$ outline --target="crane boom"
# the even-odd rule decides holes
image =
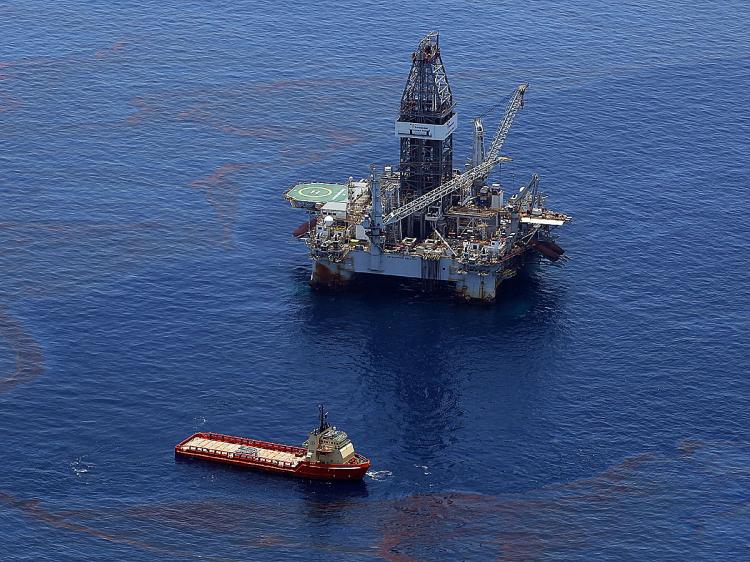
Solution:
[[[521,188],[517,194],[513,196],[519,202],[527,202],[530,210],[534,204],[535,200],[537,197],[539,185],[539,178],[538,174],[534,173],[529,183],[525,186]]]
[[[484,181],[488,177],[492,170],[502,159],[499,153],[516,115],[523,106],[523,96],[529,86],[526,82],[517,87],[509,102],[489,150],[483,162],[451,180],[394,210],[385,217],[382,223],[386,226],[393,224],[425,208],[452,193],[468,186],[477,179]]]
[[[489,150],[485,159],[492,161],[498,157],[501,149],[509,132],[516,115],[523,106],[523,97],[528,87],[528,83],[523,83],[516,88],[508,103],[502,120],[493,139]]]
[[[387,226],[395,223],[405,218],[450,194],[470,184],[476,179],[488,175],[495,163],[485,160],[482,164],[447,182],[402,206],[389,213],[383,220],[383,224]]]

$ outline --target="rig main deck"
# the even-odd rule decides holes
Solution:
[[[453,136],[457,123],[455,105],[440,54],[438,34],[433,32],[424,37],[412,57],[412,66],[401,100],[401,112],[395,123],[396,136],[400,139],[400,162],[398,169],[388,166],[381,170],[372,165],[370,177],[356,181],[351,177],[346,183],[298,183],[285,192],[285,198],[295,207],[306,209],[310,216],[293,234],[306,240],[314,265],[311,277],[311,284],[335,288],[345,287],[357,274],[381,275],[449,283],[466,300],[494,301],[498,285],[515,276],[524,263],[542,256],[555,263],[564,258],[564,251],[554,242],[551,230],[571,220],[570,216],[548,209],[536,175],[506,198],[504,185],[487,181],[494,169],[509,158],[499,154],[517,113],[523,106],[528,84],[520,84],[513,93],[489,148],[485,151],[484,128],[481,119],[474,119],[473,156],[463,172],[453,168]]]

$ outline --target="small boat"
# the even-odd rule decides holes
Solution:
[[[302,447],[275,443],[215,433],[203,432],[195,433],[175,446],[175,456],[214,461],[239,466],[300,477],[331,480],[361,480],[371,465],[370,460],[355,452],[353,444],[346,433],[327,423],[327,414],[321,405],[319,426],[312,430]]]
[[[543,241],[541,240],[531,240],[529,245],[553,262],[557,262],[564,253],[564,250],[559,246],[553,242],[548,240]]]
[[[311,230],[315,228],[317,221],[317,217],[313,217],[312,219],[301,224],[292,232],[293,236],[297,238],[301,238],[309,234]]]

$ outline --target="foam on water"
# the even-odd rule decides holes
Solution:
[[[391,477],[393,472],[386,470],[380,470],[378,471],[369,471],[365,474],[374,481],[381,481]]]

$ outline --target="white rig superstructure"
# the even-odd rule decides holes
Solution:
[[[489,149],[485,152],[483,123],[479,118],[474,120],[473,158],[462,173],[452,168],[452,136],[457,124],[452,96],[440,55],[437,33],[429,33],[420,43],[414,54],[411,72],[402,98],[401,113],[395,128],[401,143],[401,161],[398,171],[387,165],[382,171],[371,165],[369,178],[342,184],[298,183],[284,194],[293,206],[309,210],[310,220],[295,230],[295,235],[306,240],[314,266],[311,277],[312,285],[334,288],[344,287],[356,276],[365,274],[424,280],[426,287],[433,287],[436,282],[448,283],[465,300],[494,301],[497,288],[502,282],[515,276],[525,262],[543,256],[554,262],[560,261],[564,252],[553,240],[550,230],[571,220],[569,216],[546,209],[537,174],[506,199],[502,184],[487,182],[496,165],[510,159],[499,154],[516,115],[523,106],[528,84],[520,84],[513,93]]]

